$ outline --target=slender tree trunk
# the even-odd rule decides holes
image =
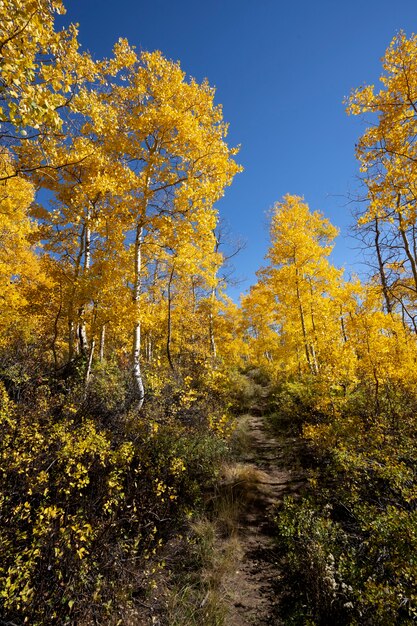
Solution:
[[[195,316],[197,305],[196,289],[195,282],[195,277],[191,278],[192,300],[192,313],[193,317]],[[190,341],[193,346],[194,346],[196,337],[195,338],[194,329],[194,323],[192,326],[192,331]]]
[[[136,390],[136,405],[137,411],[141,409],[144,401],[145,393],[141,369],[140,353],[141,347],[141,332],[140,309],[141,282],[142,260],[143,226],[138,224],[136,230],[134,253],[134,258],[135,270],[133,292],[133,300],[136,311],[136,318],[133,333],[133,378]]]
[[[347,341],[347,337],[346,332],[344,319],[343,314],[343,309],[341,305],[340,307],[340,318],[342,335],[344,343],[348,342]]]
[[[77,341],[78,333],[78,325],[76,328],[75,319],[75,300],[77,287],[76,286],[80,276],[82,260],[84,255],[85,243],[85,224],[83,224],[79,239],[80,243],[74,270],[73,282],[69,299],[68,312],[68,362],[71,362],[76,354],[78,354],[79,342]]]
[[[213,360],[216,360],[217,354],[217,349],[215,340],[214,325],[214,316],[213,314],[215,298],[215,287],[212,287],[210,299],[209,322],[209,329],[210,351]]]
[[[210,299],[209,324],[209,330],[210,350],[213,362],[215,362],[217,357],[217,348],[215,339],[214,324],[214,308],[216,296],[216,286],[213,286],[211,290]],[[215,240],[214,253],[218,254],[220,246],[220,236],[215,233]],[[217,270],[216,268],[213,278],[217,278]]]
[[[86,279],[90,270],[91,262],[91,242],[90,213],[90,209],[88,209],[86,218],[85,231],[84,258],[83,278]],[[83,356],[86,356],[88,351],[88,341],[85,317],[85,304],[82,304],[78,311],[79,318],[78,335],[80,351]]]
[[[56,373],[58,367],[58,357],[56,348],[56,344],[58,336],[58,325],[61,314],[62,308],[62,284],[60,284],[60,300],[58,310],[54,322],[54,333],[51,345],[54,361],[54,368]]]
[[[85,311],[85,307],[83,306],[78,309],[78,314],[80,321],[78,325],[78,334],[79,350],[82,355],[86,357],[88,350],[88,341],[86,327],[85,316],[84,318]]]
[[[304,312],[302,304],[300,291],[299,288],[299,272],[297,267],[296,269],[296,292],[298,305],[299,309],[301,326],[302,330],[303,340],[307,363],[312,374],[314,374],[314,369],[312,365],[308,343],[307,338],[307,334],[306,329]]]
[[[311,343],[309,344],[312,362],[313,368],[312,366],[312,371],[314,374],[318,374],[319,370],[318,362],[315,349],[314,344]]]
[[[413,255],[416,260],[417,258],[417,243],[416,234],[417,236],[416,229],[416,225],[414,224],[412,224],[412,233],[413,251]]]
[[[93,359],[95,347],[95,341],[94,337],[93,337],[91,342],[87,366],[85,377],[85,398],[87,395],[87,391],[91,375]]]
[[[310,314],[314,339],[314,343],[310,343],[310,349],[312,358],[312,362],[314,366],[315,373],[318,374],[319,370],[318,360],[316,354],[315,345],[318,346],[317,335],[313,306],[313,289],[311,279],[309,279],[310,293]]]
[[[167,303],[168,307],[167,330],[167,338],[166,349],[168,361],[171,369],[174,373],[175,369],[173,363],[171,351],[172,331],[172,291],[171,291],[174,274],[174,266],[171,270],[168,282]]]
[[[101,328],[100,337],[99,354],[99,358],[101,364],[104,360],[105,342],[106,326],[104,323]]]
[[[386,307],[388,313],[392,313],[392,305],[389,293],[388,285],[385,270],[384,264],[381,251],[380,238],[381,233],[380,233],[378,216],[376,216],[374,220],[375,230],[375,235],[374,242],[377,255],[378,265],[381,283],[383,295],[385,301]]]
[[[298,372],[300,379],[302,375],[302,373],[301,362],[299,350],[298,346],[296,346],[297,364],[298,368]]]
[[[153,352],[153,339],[152,334],[153,333],[149,332],[146,338],[146,357],[147,363],[151,363],[152,362]]]
[[[70,318],[68,322],[68,362],[72,361],[76,352],[78,348],[78,343],[75,342],[75,325],[73,319]]]
[[[94,330],[96,328],[97,312],[97,304],[95,303],[93,308],[92,331],[92,338],[89,347],[86,370],[85,372],[84,389],[84,398],[87,398],[88,387],[91,375],[92,370],[95,347],[96,343],[95,339]],[[101,343],[101,336],[100,341]]]
[[[407,258],[410,264],[412,272],[414,283],[414,287],[417,292],[417,267],[416,260],[410,248],[409,242],[407,237],[406,228],[402,214],[400,208],[400,201],[401,197],[398,193],[397,204],[397,211],[399,224],[399,228],[400,232]]]
[[[414,331],[417,335],[417,326],[415,316],[412,315],[411,311],[408,310],[403,300],[399,298],[397,298],[398,301],[401,307],[402,315],[402,321],[403,325],[405,328],[409,328],[409,324],[407,324],[405,317],[406,315],[408,319],[409,319],[413,326]]]

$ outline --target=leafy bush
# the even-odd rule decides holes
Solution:
[[[300,505],[288,498],[276,519],[276,523],[281,547],[285,554],[285,563],[288,574],[287,584],[291,591],[288,595],[286,611],[289,623],[302,625],[306,623],[317,624],[333,623],[342,625],[351,623],[353,605],[350,596],[352,589],[344,582],[343,569],[343,559],[347,546],[347,538],[341,527],[331,520],[328,507],[321,513],[307,501]]]
[[[296,394],[297,399],[302,398],[300,413],[304,436],[313,450],[317,464],[310,478],[310,497],[299,502],[288,501],[276,521],[280,541],[285,552],[291,574],[288,579],[296,591],[289,607],[290,623],[329,623],[376,626],[414,623],[417,617],[417,538],[417,512],[416,508],[417,464],[414,417],[417,406],[415,397],[407,389],[393,388],[388,384],[380,387],[377,406],[365,383],[359,384],[339,402],[337,411],[330,404],[326,414],[320,394],[316,395],[316,405],[320,410],[314,411],[314,395],[311,391],[311,381],[306,381],[307,390]],[[292,387],[290,398],[296,408]]]
[[[0,402],[0,512],[0,615],[18,624],[29,623],[33,626],[47,624],[104,623],[108,624],[125,623],[129,614],[137,609],[136,598],[146,590],[154,555],[184,514],[201,499],[202,490],[212,479],[226,444],[208,428],[185,426],[173,421],[154,420],[134,414],[120,415],[109,421],[93,419],[87,412],[88,403],[82,407],[75,405],[71,394],[54,398],[46,386],[40,388],[31,408],[14,404],[2,387]]]

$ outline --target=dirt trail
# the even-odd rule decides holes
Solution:
[[[240,473],[252,473],[256,478],[248,487],[242,506],[238,522],[238,532],[243,554],[227,584],[230,601],[230,611],[226,626],[279,626],[283,624],[279,617],[281,567],[279,562],[271,524],[272,508],[282,501],[284,495],[298,492],[304,481],[303,477],[298,470],[291,468],[288,459],[288,450],[297,446],[297,440],[284,436],[279,439],[270,432],[262,416],[248,415],[243,418],[247,422],[248,447],[239,460]]]

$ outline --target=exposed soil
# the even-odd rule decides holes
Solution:
[[[299,469],[293,468],[288,460],[299,443],[296,439],[285,435],[279,438],[271,433],[263,416],[251,414],[243,417],[247,423],[248,444],[239,461],[241,473],[256,476],[256,480],[250,482],[242,500],[237,529],[243,555],[229,579],[226,586],[230,602],[230,611],[226,626],[278,626],[285,623],[279,618],[282,593],[279,581],[284,577],[274,537],[273,520],[273,509],[279,505],[287,494],[297,494],[305,481]]]

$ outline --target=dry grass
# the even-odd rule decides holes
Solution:
[[[219,532],[217,523],[206,518],[202,518],[191,525],[192,539],[189,546],[190,555],[196,567],[195,571],[187,572],[176,585],[171,586],[167,599],[166,624],[170,626],[227,626],[228,606],[226,600],[226,582],[242,556],[242,550],[237,536],[224,539]]]
[[[162,623],[171,626],[228,626],[229,596],[228,583],[239,566],[243,555],[243,550],[239,536],[239,515],[243,507],[254,498],[262,487],[261,483],[265,480],[265,473],[250,464],[237,464],[225,464],[222,468],[219,484],[215,495],[213,508],[210,518],[202,517],[191,524],[187,550],[188,552],[184,570],[177,578],[174,584],[170,583],[167,598],[166,620]]]
[[[237,418],[236,427],[233,433],[231,443],[231,447],[232,455],[236,458],[238,458],[250,450],[252,446],[252,441],[250,433],[249,422],[249,415],[243,415]]]
[[[237,533],[239,528],[239,518],[243,509],[245,509],[249,503],[255,501],[262,490],[262,482],[265,480],[266,474],[250,464],[236,464],[224,464],[220,474],[219,482],[213,498],[213,517],[219,530],[223,537],[231,537]]]
[[[222,469],[222,481],[224,484],[231,485],[234,489],[242,488],[243,492],[254,488],[268,478],[267,474],[252,464],[235,463],[237,464],[224,465]]]
[[[262,489],[262,482],[266,479],[266,474],[250,464],[224,464],[221,471],[219,482],[213,501],[210,517],[204,516],[192,522],[187,533],[187,540],[183,540],[182,555],[173,555],[174,569],[166,574],[162,592],[160,586],[158,594],[164,606],[161,617],[155,622],[161,626],[227,626],[230,607],[230,582],[239,568],[243,555],[243,550],[239,536],[239,517],[242,511],[256,496]]]

